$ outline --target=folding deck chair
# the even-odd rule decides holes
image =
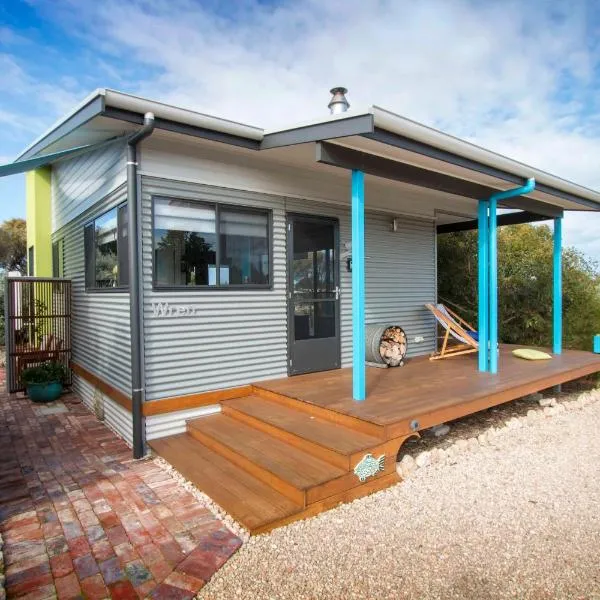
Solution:
[[[478,335],[475,328],[446,306],[442,304],[433,305],[429,303],[424,306],[431,311],[440,325],[445,329],[445,333],[442,346],[441,351],[434,353],[429,360],[435,360],[463,354],[473,353],[478,351]],[[450,335],[460,343],[453,345],[448,345]]]

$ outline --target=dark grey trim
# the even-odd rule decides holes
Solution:
[[[321,123],[303,126],[288,130],[266,134],[260,144],[260,149],[262,150],[279,147],[350,136],[367,134],[374,131],[374,118],[372,114],[366,114],[352,117],[348,117]]]
[[[253,291],[260,290],[269,291],[274,289],[273,254],[274,235],[273,230],[273,209],[242,205],[223,203],[188,197],[170,196],[162,194],[151,195],[151,227],[152,249],[152,291],[156,293],[167,292],[208,292],[213,291],[217,292],[232,291]],[[210,206],[215,208],[216,248],[215,252],[216,264],[220,265],[221,254],[219,228],[220,209],[234,209],[242,212],[266,214],[268,219],[267,227],[268,241],[269,271],[269,284],[248,284],[220,285],[220,268],[216,268],[217,285],[213,286],[206,285],[184,286],[158,286],[156,280],[155,241],[154,237],[155,223],[155,199],[170,199],[187,201]]]
[[[101,114],[104,108],[104,97],[99,95],[94,98],[87,104],[34,145],[17,158],[18,161],[24,160],[33,156],[45,148],[61,139],[70,133],[75,129],[83,125],[95,117]]]
[[[553,218],[537,214],[525,211],[520,212],[497,215],[497,221],[498,226],[503,226],[551,220]],[[437,233],[442,234],[473,230],[478,229],[478,222],[476,219],[449,224],[445,224],[437,226]],[[558,216],[563,217],[562,214]]]
[[[9,368],[7,370],[7,376],[5,378],[5,389],[6,393],[10,393],[10,389],[11,371],[10,366],[11,362],[9,357],[13,356],[14,349],[13,336],[10,335],[10,315],[14,314],[13,303],[13,296],[10,292],[8,277],[4,281],[4,335],[5,355],[7,358],[6,363]]]
[[[85,294],[109,294],[128,293],[129,289],[126,287],[116,287],[112,288],[89,288],[85,289]]]
[[[141,178],[138,174],[137,151],[137,144],[152,134],[154,127],[154,117],[153,113],[147,113],[144,117],[143,127],[129,138],[127,146],[127,194],[128,216],[129,272],[130,325],[131,345],[131,381],[133,452],[133,458],[142,458],[145,453],[145,432],[143,410],[143,404],[145,400],[144,357],[143,289],[142,274],[143,274],[141,228]]]
[[[155,128],[177,133],[224,143],[258,151],[260,143],[258,140],[250,139],[201,127],[185,124],[162,118],[155,117]],[[135,112],[112,107],[106,107],[102,113],[103,116],[127,122],[141,125],[144,120],[144,116]]]
[[[325,215],[309,214],[298,212],[286,212],[286,267],[287,273],[286,286],[287,342],[287,367],[288,377],[300,374],[295,369],[292,363],[292,349],[295,339],[295,321],[293,317],[295,302],[291,296],[293,287],[292,280],[293,275],[291,267],[291,260],[293,256],[293,242],[289,227],[297,220],[311,221],[317,223],[329,222],[334,225],[335,258],[338,263],[335,270],[336,286],[341,288],[341,254],[340,250],[341,242],[339,218]],[[336,368],[341,368],[342,359],[341,300],[340,297],[323,301],[336,301],[336,315],[335,322],[337,341],[338,363]],[[307,300],[308,303],[314,300]]]
[[[462,157],[456,154],[413,139],[375,127],[374,132],[361,134],[365,137],[389,145],[429,157],[503,180],[520,186],[524,184],[525,178],[495,167],[490,166],[468,158]],[[536,182],[536,190],[578,204],[597,210],[600,210],[600,203],[595,202],[558,189],[554,187]]]
[[[501,190],[452,176],[354,149],[327,142],[317,142],[316,147],[316,158],[317,162],[346,169],[358,169],[368,174],[446,193],[474,199],[486,198]],[[527,210],[553,218],[562,213],[562,209],[527,197],[522,196],[501,201],[499,205],[523,210]],[[526,183],[521,180],[520,185]]]
[[[88,263],[88,252],[93,252],[93,262],[94,282],[95,280],[95,246],[96,242],[95,235],[95,221],[112,211],[116,209],[117,219],[117,260],[119,260],[119,252],[124,250],[128,252],[128,246],[123,247],[123,243],[121,229],[122,224],[120,215],[123,208],[128,207],[127,200],[111,207],[103,212],[88,219],[83,223],[84,235],[88,227],[92,227],[92,248],[88,249],[84,238],[84,262],[85,276],[84,289],[86,293],[97,293],[128,292],[129,288],[128,284],[121,284],[121,278],[122,274],[120,270],[118,272],[119,286],[108,288],[98,287],[91,284],[91,274]]]

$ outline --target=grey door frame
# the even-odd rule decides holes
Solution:
[[[334,273],[336,290],[340,290],[340,230],[338,218],[328,216],[312,215],[289,211],[286,215],[286,253],[287,287],[286,294],[288,334],[288,376],[297,375],[309,372],[314,372],[318,370],[297,370],[293,364],[293,352],[295,341],[295,327],[294,310],[295,302],[293,296],[293,272],[292,268],[293,254],[293,223],[297,221],[312,222],[321,224],[328,223],[334,227],[334,254],[335,260]],[[336,331],[335,342],[336,359],[330,368],[318,369],[323,371],[341,368],[341,292],[338,292],[337,296],[330,300],[334,305],[335,317],[335,327]],[[319,341],[317,340],[302,340],[307,343]]]

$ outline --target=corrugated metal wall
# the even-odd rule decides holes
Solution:
[[[143,177],[143,203],[145,351],[147,400],[241,385],[262,379],[287,376],[287,332],[285,229],[285,213],[292,212],[332,216],[339,218],[341,245],[350,240],[350,211],[345,207],[153,178]],[[178,291],[156,291],[152,289],[151,198],[153,194],[271,208],[273,212],[273,268],[275,273],[273,290],[247,291],[184,290]],[[366,219],[367,275],[367,321],[398,323],[408,334],[410,355],[429,353],[434,349],[434,324],[423,303],[435,300],[435,233],[433,221],[399,219],[399,231],[391,232],[391,216],[369,212]],[[351,363],[351,274],[341,267],[342,358],[344,367]],[[192,315],[159,316],[154,313],[159,302],[178,308],[191,307]],[[420,344],[414,341],[419,335],[425,339]]]
[[[287,366],[285,250],[285,221],[284,200],[278,197],[143,177],[142,209],[143,251],[144,262],[145,370],[148,400],[241,385],[253,380],[277,377],[286,373]],[[273,261],[274,285],[272,290],[236,291],[205,290],[153,291],[152,286],[152,263],[151,194],[204,200],[273,209]],[[154,316],[153,309],[159,301],[174,307],[192,307],[196,316]]]
[[[52,168],[52,230],[57,231],[98,202],[108,193],[125,182],[126,178],[125,144],[120,141],[115,143],[72,159],[63,160],[54,164]]]
[[[366,323],[387,323],[400,325],[408,335],[408,356],[428,354],[435,349],[435,330],[434,319],[424,307],[424,303],[435,301],[436,296],[435,255],[435,222],[404,217],[397,218],[398,230],[392,231],[392,216],[367,210],[365,221],[366,285]],[[344,244],[351,241],[350,208],[300,200],[286,200],[286,211],[335,217],[339,220],[341,253],[345,248]],[[352,304],[351,273],[347,271],[345,263],[341,265],[341,326],[342,366],[350,366],[352,359]],[[423,342],[415,342],[416,337],[423,337]]]
[[[126,188],[121,186],[89,210],[81,214],[67,225],[53,234],[53,240],[64,239],[64,276],[72,281],[72,360],[128,395],[131,390],[130,357],[129,293],[120,291],[94,291],[86,292],[84,270],[84,223],[126,200]]]
[[[91,411],[95,412],[95,404],[99,402],[104,413],[104,423],[121,437],[131,446],[133,445],[132,436],[132,428],[131,413],[96,389],[88,382],[80,376],[73,375],[73,389]]]
[[[150,416],[146,417],[145,421],[146,429],[146,439],[150,440],[184,433],[186,429],[186,420],[214,414],[220,411],[220,405],[211,405],[197,408]]]

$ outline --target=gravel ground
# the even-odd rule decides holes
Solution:
[[[443,461],[415,470],[406,481],[385,491],[265,535],[250,539],[197,596],[204,599],[369,599],[406,598],[475,599],[500,598],[543,599],[551,598],[600,599],[600,401],[584,406],[563,395],[564,407],[542,409],[534,398],[464,420],[443,440],[423,440],[418,451],[447,447],[464,427],[471,442],[492,420],[493,434],[485,434],[480,444],[462,444],[460,452],[447,451]],[[499,430],[500,417],[512,420]]]

